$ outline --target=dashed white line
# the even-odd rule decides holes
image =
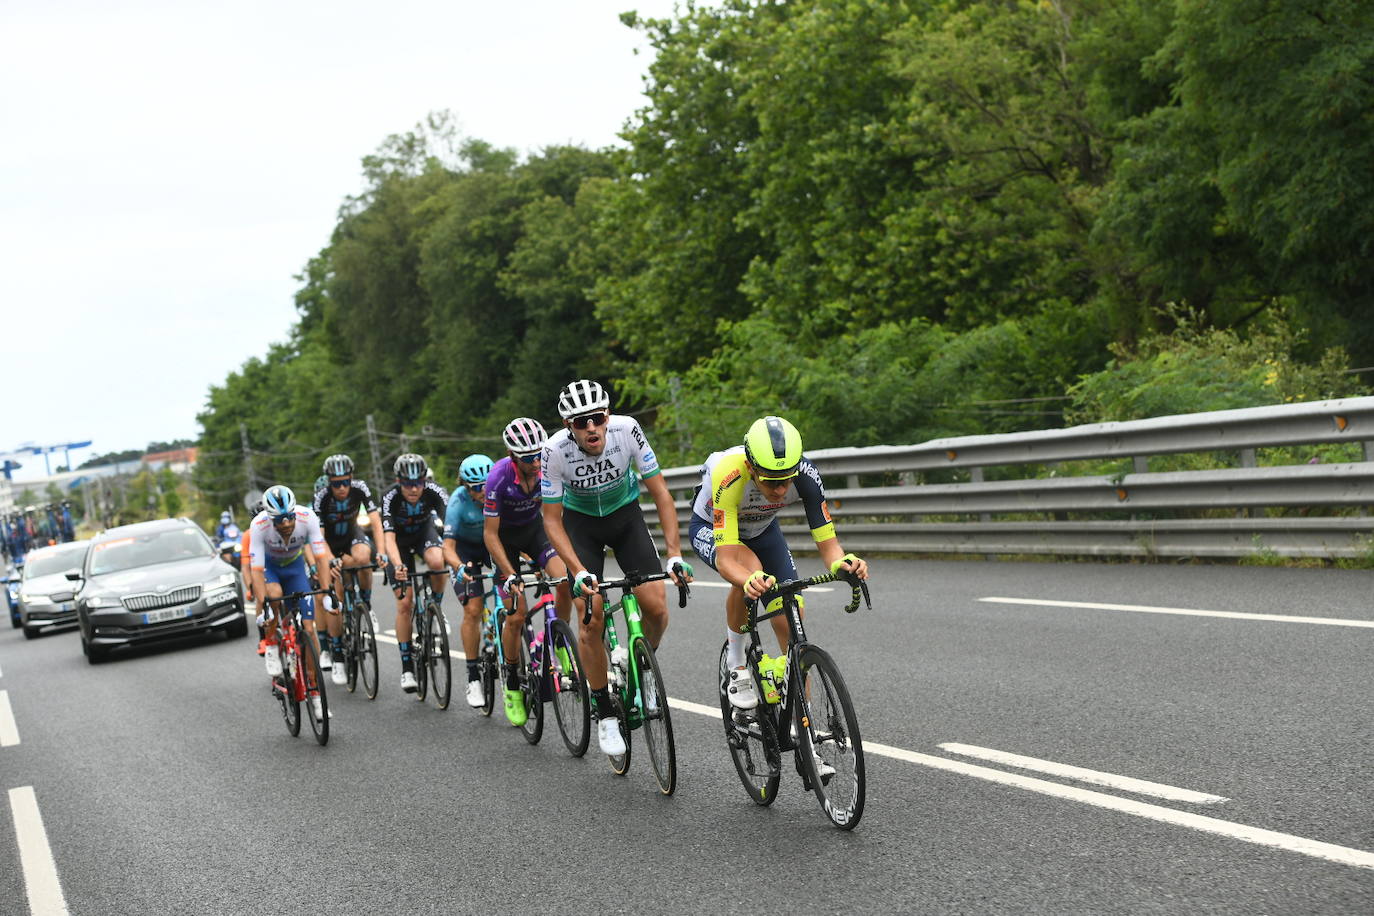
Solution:
[[[0,747],[7,747],[20,744],[20,739],[8,695],[8,691],[0,690]]]
[[[29,904],[32,916],[66,916],[67,910],[56,867],[38,806],[35,793],[30,785],[9,790],[9,797]]]
[[[1224,797],[1133,778],[977,746],[949,742],[938,746],[949,753],[970,757],[1054,776],[1184,803],[1199,804],[1217,804],[1229,800]]]
[[[1367,869],[1374,869],[1374,852],[1346,847],[1182,811],[946,758],[920,753],[865,740],[865,752],[1031,791],[1264,846]],[[719,719],[720,709],[670,697],[670,707]]]
[[[984,597],[977,600],[982,602],[1035,606],[1108,610],[1143,613],[1222,618],[1254,621],[1368,628],[1374,628],[1374,620],[1365,620],[1221,611],[1149,606],[1042,599],[1002,597]]]

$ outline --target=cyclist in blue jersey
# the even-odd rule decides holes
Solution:
[[[540,471],[541,452],[546,440],[545,429],[534,419],[522,417],[512,420],[502,431],[508,454],[495,464],[486,481],[484,508],[484,539],[494,566],[502,578],[501,588],[509,613],[502,631],[504,658],[519,659],[519,639],[524,625],[527,606],[523,591],[511,595],[521,554],[539,565],[551,579],[566,576],[566,568],[545,535],[541,514]],[[508,721],[517,726],[525,724],[527,714],[518,679],[518,665],[510,661],[504,672],[504,705]],[[571,592],[566,582],[555,588],[555,610],[560,619],[567,621],[571,615]]]
[[[466,457],[460,465],[458,486],[449,501],[444,530],[443,550],[445,562],[454,572],[454,591],[463,605],[464,614],[460,634],[466,659],[467,686],[466,697],[469,706],[480,709],[484,702],[479,670],[479,645],[484,592],[481,577],[483,567],[492,565],[484,540],[484,523],[483,504],[486,479],[493,466],[493,460],[486,455],[474,454]]]
[[[424,459],[417,454],[407,453],[399,456],[394,463],[396,482],[382,497],[381,518],[386,544],[384,552],[394,560],[394,575],[399,586],[417,572],[417,558],[422,558],[432,574],[432,586],[437,599],[442,600],[445,571],[440,527],[446,514],[448,496],[444,489],[428,479],[429,469]],[[413,612],[414,590],[397,587],[396,635],[402,663],[401,686],[406,693],[414,693],[418,689],[410,639]]]
[[[647,575],[658,572],[659,557],[638,502],[641,480],[654,501],[661,522],[668,558],[664,566],[675,583],[692,577],[691,566],[682,560],[676,511],[655,456],[638,423],[628,416],[611,416],[609,396],[599,383],[584,379],[569,384],[560,393],[557,407],[566,427],[548,440],[543,453],[543,514],[550,541],[574,575],[573,595],[593,603],[592,622],[579,631],[579,644],[588,684],[597,705],[599,747],[612,757],[626,752],[607,689],[607,659],[603,644],[602,602],[594,599],[604,567],[605,551],[610,548],[623,572]],[[634,589],[642,614],[642,627],[651,644],[657,648],[669,623],[665,587],[662,579]]]

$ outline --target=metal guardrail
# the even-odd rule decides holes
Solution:
[[[1203,413],[1030,432],[941,439],[915,445],[827,449],[807,453],[826,479],[830,507],[846,549],[898,553],[1069,554],[1188,557],[1238,557],[1260,554],[1294,557],[1351,557],[1369,553],[1374,542],[1374,519],[1364,514],[1374,500],[1374,396]],[[984,481],[985,468],[1113,458],[1132,459],[1132,471],[1114,476],[1041,477]],[[1365,461],[1258,467],[1255,449],[1324,443],[1360,443]],[[1235,451],[1239,467],[1196,471],[1148,472],[1150,455]],[[860,475],[899,475],[904,479],[945,467],[963,469],[972,479],[966,483],[860,486]],[[671,492],[683,497],[700,482],[700,467],[679,467],[663,472]],[[779,514],[794,551],[813,549],[808,532],[789,524],[802,515],[795,505]],[[1322,511],[1334,517],[1251,517],[1257,510]],[[691,503],[678,499],[679,524],[687,522]],[[1236,517],[1187,517],[1220,510],[1233,511]]]

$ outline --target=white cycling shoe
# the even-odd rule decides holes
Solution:
[[[339,664],[334,666],[331,672],[331,680],[334,685],[346,685],[347,681],[347,676],[346,665]]]
[[[401,686],[404,692],[409,693],[415,693],[418,689],[418,682],[413,671],[406,670],[402,672],[401,679]]]
[[[466,699],[469,706],[473,708],[480,708],[484,706],[485,702],[483,687],[481,680],[474,680],[468,682],[466,690]]]
[[[731,705],[740,709],[752,709],[758,707],[759,697],[753,679],[745,665],[731,670],[727,694]]]
[[[320,669],[324,671],[329,671],[333,668],[332,659],[332,655],[329,649],[323,647],[319,654],[319,659]]]
[[[619,756],[624,755],[627,749],[623,738],[620,732],[620,724],[618,719],[614,718],[600,719],[598,725],[598,740],[600,751],[608,756]]]

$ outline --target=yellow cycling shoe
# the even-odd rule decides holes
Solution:
[[[505,689],[504,694],[504,701],[506,717],[513,726],[519,727],[524,725],[527,720],[527,713],[522,692],[518,690]]]

